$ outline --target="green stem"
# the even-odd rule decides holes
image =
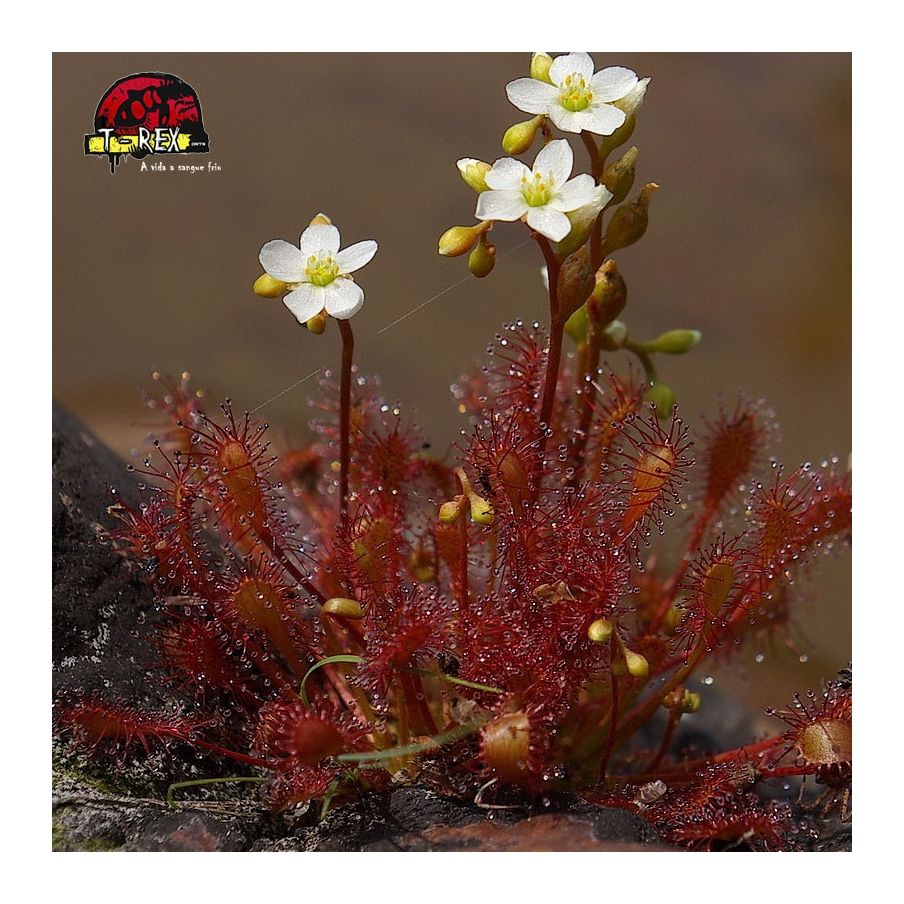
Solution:
[[[166,797],[167,804],[171,807],[176,807],[175,794],[175,790],[180,789],[214,784],[231,783],[261,783],[267,780],[261,777],[234,777],[226,777],[191,780],[173,783],[169,785]]]

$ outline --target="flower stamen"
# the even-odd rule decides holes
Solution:
[[[579,73],[572,73],[565,77],[561,85],[560,102],[565,109],[571,112],[578,112],[587,108],[593,100],[593,93],[583,76]]]
[[[521,177],[521,191],[525,201],[530,207],[539,207],[548,204],[554,192],[554,183],[552,178],[539,172],[534,172],[531,178],[526,175]]]
[[[331,284],[340,274],[340,267],[331,254],[322,254],[321,256],[311,255],[308,259],[304,272],[312,285],[321,287]]]

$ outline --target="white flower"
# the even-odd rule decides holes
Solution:
[[[374,256],[378,247],[375,241],[359,242],[340,251],[340,234],[334,225],[314,224],[303,231],[298,248],[285,240],[270,241],[262,247],[259,258],[261,265],[270,276],[287,284],[291,291],[283,298],[284,302],[301,324],[323,311],[340,320],[349,319],[361,309],[364,299],[364,292],[353,280],[350,274],[366,265]]]
[[[594,73],[594,62],[587,53],[579,52],[560,56],[554,59],[549,69],[549,78],[552,84],[533,78],[520,78],[508,84],[506,90],[509,99],[518,109],[533,114],[546,114],[561,131],[577,133],[585,131],[601,135],[610,135],[626,121],[626,113],[612,104],[627,96],[639,82],[635,72],[622,67],[610,67]]]
[[[481,193],[478,198],[476,216],[479,220],[515,221],[524,217],[531,228],[554,242],[560,241],[571,232],[572,224],[566,214],[589,205],[603,205],[609,193],[604,186],[597,186],[591,175],[583,174],[569,180],[573,165],[573,152],[567,140],[560,139],[548,143],[538,154],[532,170],[516,159],[508,157],[496,161],[485,177],[489,190]]]

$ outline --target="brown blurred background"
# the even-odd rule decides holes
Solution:
[[[367,302],[355,321],[361,370],[382,375],[387,396],[413,408],[436,449],[446,448],[463,425],[449,397],[449,383],[479,355],[503,321],[545,317],[536,248],[525,246],[500,261],[489,279],[469,281],[378,337],[377,330],[465,275],[465,261],[438,258],[435,239],[448,225],[471,222],[475,195],[459,180],[454,161],[463,155],[496,160],[505,127],[526,116],[508,105],[504,84],[525,74],[530,55],[55,54],[54,59],[54,394],[125,457],[140,445],[152,422],[138,395],[152,369],[176,375],[187,368],[214,400],[230,394],[239,409],[253,408],[317,367],[337,362],[336,331],[317,337],[300,328],[278,300],[259,299],[251,293],[260,245],[274,237],[295,241],[309,218],[322,209],[340,228],[344,244],[376,237],[382,250],[360,276]],[[677,326],[702,329],[704,342],[685,358],[664,359],[660,367],[692,425],[740,388],[767,399],[778,414],[784,438],[775,451],[789,466],[850,451],[851,56],[844,54],[595,54],[597,66],[620,64],[653,78],[632,142],[639,147],[638,182],[658,181],[649,231],[641,243],[618,254],[631,298],[625,318],[638,338]],[[170,72],[188,82],[199,94],[212,153],[179,158],[179,162],[220,164],[220,173],[140,173],[138,161],[127,158],[112,177],[105,158],[86,157],[81,151],[100,97],[116,79],[140,70]],[[814,579],[802,583],[795,651],[763,646],[767,661],[738,670],[717,680],[746,691],[756,703],[782,703],[789,686],[801,690],[835,671],[850,655],[850,566],[848,555],[821,564]],[[313,381],[274,400],[261,414],[292,436],[303,439]],[[500,255],[523,240],[523,229],[496,227]]]

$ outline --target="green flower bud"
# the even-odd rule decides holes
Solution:
[[[364,612],[363,608],[359,602],[353,599],[347,598],[331,598],[326,601],[321,608],[321,613],[329,614],[352,619],[360,619],[364,617]]]
[[[679,706],[682,713],[688,714],[693,713],[699,710],[702,702],[700,694],[686,690],[683,693]]]
[[[454,499],[441,504],[439,512],[439,520],[444,523],[453,523],[457,521],[464,507],[466,499],[464,495],[457,495]]]
[[[305,325],[309,331],[320,336],[325,331],[328,319],[328,315],[323,311],[306,321]]]
[[[627,196],[634,184],[636,172],[636,161],[639,150],[635,147],[630,147],[617,161],[607,168],[602,177],[601,181],[612,194],[611,204],[620,204]]]
[[[587,634],[591,642],[600,644],[608,642],[612,635],[614,629],[612,623],[606,619],[596,619],[588,628]]]
[[[464,182],[475,191],[480,192],[487,191],[489,188],[485,180],[486,173],[492,168],[490,164],[473,158],[462,158],[457,161],[457,167]]]
[[[604,159],[617,148],[625,144],[631,137],[634,131],[636,124],[636,118],[632,115],[628,115],[626,120],[612,135],[604,137],[601,142],[600,152],[603,159]]]
[[[564,327],[565,331],[574,342],[579,345],[586,341],[588,329],[588,318],[587,305],[585,304],[577,309],[567,320]]]
[[[625,663],[628,673],[632,676],[638,678],[646,678],[649,674],[649,664],[646,658],[640,654],[634,652],[625,648],[624,651]]]
[[[529,77],[552,84],[549,74],[549,70],[552,63],[552,57],[544,52],[536,52],[532,55],[530,67],[530,76]]]
[[[489,275],[493,270],[495,263],[496,247],[488,242],[485,235],[483,235],[470,253],[468,261],[468,267],[471,274],[478,278],[483,278]]]
[[[662,334],[655,339],[644,344],[644,349],[650,352],[673,354],[685,354],[701,340],[701,334],[698,330],[676,329]]]
[[[468,253],[473,247],[483,233],[490,227],[491,223],[487,221],[470,227],[462,226],[454,226],[443,233],[438,242],[438,253],[443,256],[458,256]]]
[[[615,321],[625,308],[627,299],[627,287],[615,261],[610,259],[605,262],[595,274],[595,284],[589,306],[589,312],[601,326],[605,326]]]
[[[494,511],[491,503],[474,493],[472,493],[469,498],[470,506],[470,514],[473,522],[483,525],[487,525],[492,524],[494,517]]]
[[[607,254],[629,246],[637,242],[645,234],[648,223],[648,210],[653,195],[660,187],[655,183],[648,183],[641,191],[640,195],[631,202],[623,205],[616,210],[608,224],[604,241],[604,247]]]
[[[601,347],[607,351],[616,351],[623,348],[628,336],[628,331],[626,326],[622,321],[615,320],[605,329],[601,337]]]
[[[662,420],[671,417],[675,400],[674,392],[668,385],[658,380],[654,380],[651,387],[645,394],[644,399],[649,404],[655,404],[657,418]]]
[[[515,124],[508,129],[503,136],[502,143],[503,150],[508,154],[515,155],[523,153],[529,149],[534,142],[537,132],[545,117],[541,114],[529,120]]]
[[[593,274],[590,268],[589,255],[586,247],[582,247],[577,251],[569,256],[564,262],[559,271],[557,288],[560,316],[568,318],[582,306],[592,293],[595,284]]]
[[[259,296],[267,298],[275,298],[279,297],[287,291],[287,283],[276,279],[265,273],[256,279],[253,285],[253,292]]]

